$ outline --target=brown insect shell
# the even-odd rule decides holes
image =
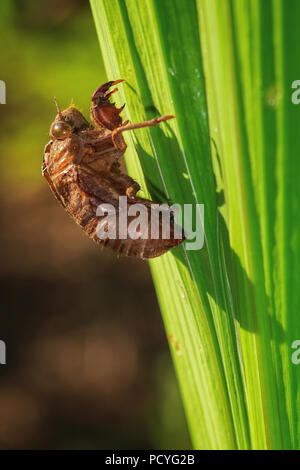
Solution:
[[[57,137],[49,142],[45,149],[43,167],[43,174],[57,199],[74,219],[92,239],[101,245],[110,247],[119,253],[142,258],[150,258],[158,256],[164,253],[169,249],[181,243],[184,239],[176,240],[172,239],[168,240],[151,240],[149,235],[147,240],[115,239],[102,241],[97,237],[96,228],[100,218],[95,216],[97,207],[100,203],[106,202],[111,203],[117,207],[119,195],[126,194],[127,189],[134,188],[137,192],[140,186],[128,176],[121,173],[119,169],[119,159],[123,154],[126,148],[125,141],[122,150],[116,148],[112,140],[112,134],[110,130],[103,127],[94,129],[76,108],[71,107],[58,113],[51,127],[56,123],[66,123],[70,125],[70,134],[62,132],[62,138]],[[144,204],[148,209],[149,218],[151,201],[134,197],[127,204],[138,202]]]

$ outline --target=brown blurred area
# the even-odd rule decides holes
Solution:
[[[125,258],[118,258],[108,251],[102,251],[88,239],[56,202],[40,172],[43,149],[48,140],[48,128],[55,114],[53,95],[57,96],[63,107],[74,97],[77,106],[87,115],[91,92],[106,79],[88,2],[79,0],[49,1],[2,0],[0,7],[0,41],[1,63],[0,79],[7,83],[7,105],[0,105],[0,183],[1,310],[0,338],[6,342],[8,364],[0,366],[0,449],[72,448],[141,449],[186,448],[190,446],[181,404],[163,327],[147,263]]]

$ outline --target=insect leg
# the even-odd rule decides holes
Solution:
[[[123,188],[124,188],[122,192],[124,194],[130,199],[135,199],[136,197],[137,192],[141,189],[138,183],[131,178],[130,176],[122,174],[118,169],[114,169],[114,171],[112,171],[114,181],[120,183]]]
[[[134,182],[133,183],[130,187],[129,186],[126,190],[126,194],[128,198],[133,199],[136,197],[136,193],[140,190],[140,187],[138,183]]]
[[[123,150],[122,143],[121,141],[120,143],[120,137],[123,132],[126,131],[142,128],[156,126],[162,122],[166,121],[175,117],[176,116],[170,115],[167,115],[156,118],[146,121],[140,123],[128,124],[128,121],[126,122],[121,126],[117,128],[112,131],[112,139],[114,144],[119,150]]]

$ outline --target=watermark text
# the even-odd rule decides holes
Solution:
[[[199,250],[203,247],[205,238],[204,229],[204,204],[184,204],[182,208],[178,203],[172,205],[152,203],[148,201],[136,203],[127,198],[127,196],[119,196],[118,208],[111,204],[100,204],[97,208],[96,215],[101,218],[97,226],[96,232],[99,239],[103,240],[108,239],[130,239],[135,240],[139,239],[164,240],[177,240],[185,238],[185,246],[187,250]]]
[[[6,104],[6,85],[4,81],[2,80],[0,80],[0,104]]]

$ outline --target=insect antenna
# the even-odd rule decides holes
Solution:
[[[57,100],[55,96],[54,98],[55,104],[57,109],[58,115],[59,113],[59,117],[62,121],[63,119],[62,113]]]

